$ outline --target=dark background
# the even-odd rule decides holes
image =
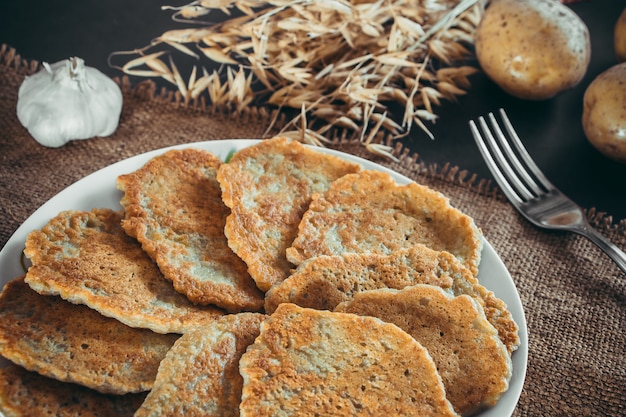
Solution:
[[[491,178],[472,138],[466,122],[501,107],[505,108],[528,149],[548,178],[558,187],[585,208],[594,207],[613,216],[615,220],[626,219],[626,165],[615,162],[601,155],[586,140],[581,126],[582,102],[585,89],[597,75],[617,63],[613,51],[613,29],[618,16],[626,6],[626,0],[586,0],[569,5],[586,23],[590,31],[592,47],[592,59],[586,75],[578,87],[549,100],[538,102],[519,100],[504,93],[482,74],[473,76],[470,92],[454,103],[447,103],[435,111],[440,117],[436,124],[429,126],[436,137],[433,142],[417,129],[402,141],[421,156],[424,163],[441,165],[447,162],[485,178]],[[186,2],[157,0],[110,0],[100,1],[56,0],[1,0],[0,5],[0,42],[14,48],[24,59],[54,62],[74,56],[82,57],[87,65],[95,67],[111,76],[121,76],[120,71],[109,66],[107,59],[111,52],[141,48],[167,30],[186,27],[171,20],[171,11],[160,10],[163,5],[182,5]],[[133,83],[140,80],[130,78]]]

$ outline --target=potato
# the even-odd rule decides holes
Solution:
[[[621,63],[610,68],[596,77],[592,83],[588,86],[584,94],[582,123],[585,134],[590,143],[603,154],[618,161],[626,163],[626,63]]]
[[[484,72],[507,93],[523,99],[534,100],[545,100],[577,85],[585,74],[590,60],[591,50],[588,27],[571,9],[556,0],[494,0],[487,8],[477,29],[475,44],[477,58]]]
[[[619,62],[626,62],[626,8],[625,8],[618,19],[615,25],[614,32],[614,48],[616,57]]]

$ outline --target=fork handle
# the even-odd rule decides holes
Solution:
[[[593,228],[591,227],[585,227],[577,230],[581,235],[586,237],[594,243],[608,255],[626,275],[626,254],[608,239]]]

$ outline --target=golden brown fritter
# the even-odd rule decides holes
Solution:
[[[138,242],[127,235],[121,227],[122,213],[107,209],[96,209],[90,212],[72,211],[62,212],[40,230],[31,232],[27,238],[25,253],[33,264],[26,276],[26,282],[36,291],[45,295],[59,295],[70,302],[87,305],[106,316],[114,318],[131,327],[147,328],[160,333],[183,333],[187,328],[211,322],[225,314],[223,310],[210,306],[195,306],[183,295],[179,294],[163,276],[156,265],[142,249]]]
[[[340,304],[335,311],[379,318],[385,322],[392,323],[403,329],[427,349],[433,359],[442,378],[448,399],[459,414],[466,415],[486,407],[493,406],[508,388],[512,367],[511,359],[504,345],[499,339],[497,330],[488,322],[479,303],[467,295],[455,297],[434,286],[420,284],[400,290],[383,289],[359,293],[351,300]]]
[[[272,313],[280,303],[290,302],[304,307],[327,310],[332,310],[340,303],[350,299],[359,292],[375,289],[386,288],[400,289],[421,283],[436,285],[448,289],[452,287],[453,279],[465,279],[458,277],[467,272],[450,253],[432,250],[420,244],[410,247],[397,250],[387,255],[371,253],[344,253],[340,255],[324,255],[306,260],[285,280],[272,288],[266,293],[265,308],[267,313]]]
[[[296,415],[345,416],[457,416],[446,397],[442,382],[434,363],[425,348],[396,325],[385,323],[376,318],[302,308],[292,304],[283,304],[262,324],[260,335],[241,358],[240,369],[244,382],[240,411],[242,417],[255,416]]]
[[[184,294],[194,303],[203,305],[214,304],[231,312],[260,310],[263,304],[263,295],[249,275],[245,264],[229,247],[224,232],[226,218],[230,212],[223,202],[221,196],[221,189],[215,175],[222,162],[210,152],[199,149],[171,150],[153,158],[137,171],[117,177],[117,187],[125,193],[120,202],[125,210],[124,230],[139,241],[144,249],[155,261],[166,278],[172,281],[176,290]]]
[[[243,379],[239,373],[239,359],[248,346],[253,343],[260,330],[260,324],[267,316],[257,313],[240,313],[225,316],[211,325],[200,327],[185,334],[177,341],[161,363],[153,389],[135,415],[135,417],[222,417],[238,417]]]
[[[103,393],[121,394],[147,391],[152,387],[160,362],[179,336],[175,334],[163,335],[144,329],[131,328],[114,319],[108,318],[83,305],[75,305],[54,296],[42,296],[31,289],[21,277],[6,284],[0,296],[0,355],[29,370],[60,381],[80,384]]]
[[[266,140],[237,152],[228,163],[221,166],[217,177],[223,192],[222,198],[232,212],[227,221],[225,230],[230,247],[246,262],[250,274],[261,290],[266,291],[273,285],[285,279],[293,266],[285,259],[285,250],[293,241],[303,214],[308,207],[313,194],[325,191],[334,180],[348,173],[359,171],[360,165],[314,150],[299,143],[285,138],[275,138]]]
[[[481,233],[471,218],[451,206],[448,199],[439,192],[413,182],[399,186],[389,174],[377,171],[365,170],[358,173],[344,176],[333,183],[326,193],[315,195],[300,225],[297,236],[291,247],[287,249],[287,259],[297,265],[310,258],[321,255],[334,255],[347,252],[369,252],[386,254],[398,249],[421,243],[435,250],[451,252],[473,273],[477,275],[482,246]]]
[[[79,385],[61,382],[24,369],[16,365],[11,365],[7,367],[0,368],[0,411],[6,417],[25,417],[44,416],[67,417],[132,417],[145,398],[145,393],[120,395],[104,394]]]

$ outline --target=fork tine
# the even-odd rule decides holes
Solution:
[[[557,189],[545,176],[533,160],[514,129],[505,111],[501,107],[500,114],[506,129],[518,154],[531,172],[544,188],[548,191],[553,191]]]
[[[510,142],[511,142],[504,134],[493,113],[489,113],[489,118],[493,129],[499,141],[499,146],[504,150],[504,154],[512,165],[515,172],[522,180],[527,189],[531,190],[535,195],[539,195],[544,192],[529,173],[527,168],[522,163],[511,147]],[[520,149],[520,146],[523,147],[520,140],[508,119],[503,119],[507,131],[514,142],[517,137],[517,142],[513,144],[518,152],[523,153]],[[524,162],[528,165],[528,160],[532,161],[526,151]]]
[[[480,152],[494,178],[508,199],[513,202],[519,204],[523,202],[515,189],[511,185],[501,170],[498,164],[494,158],[482,135],[480,133],[474,121],[472,120],[469,122],[471,131]],[[478,120],[481,125],[481,129],[486,137],[493,139],[489,130],[484,120],[481,116]]]
[[[501,149],[483,117],[482,116],[479,120],[480,125],[486,137],[486,140],[491,149],[491,153],[498,165],[503,177],[504,177],[521,201],[525,201],[533,197],[533,194],[528,189],[524,183],[519,177],[515,170],[511,166],[508,160],[504,155]],[[499,131],[501,141],[506,143],[506,139],[499,128],[496,123],[496,131]]]

